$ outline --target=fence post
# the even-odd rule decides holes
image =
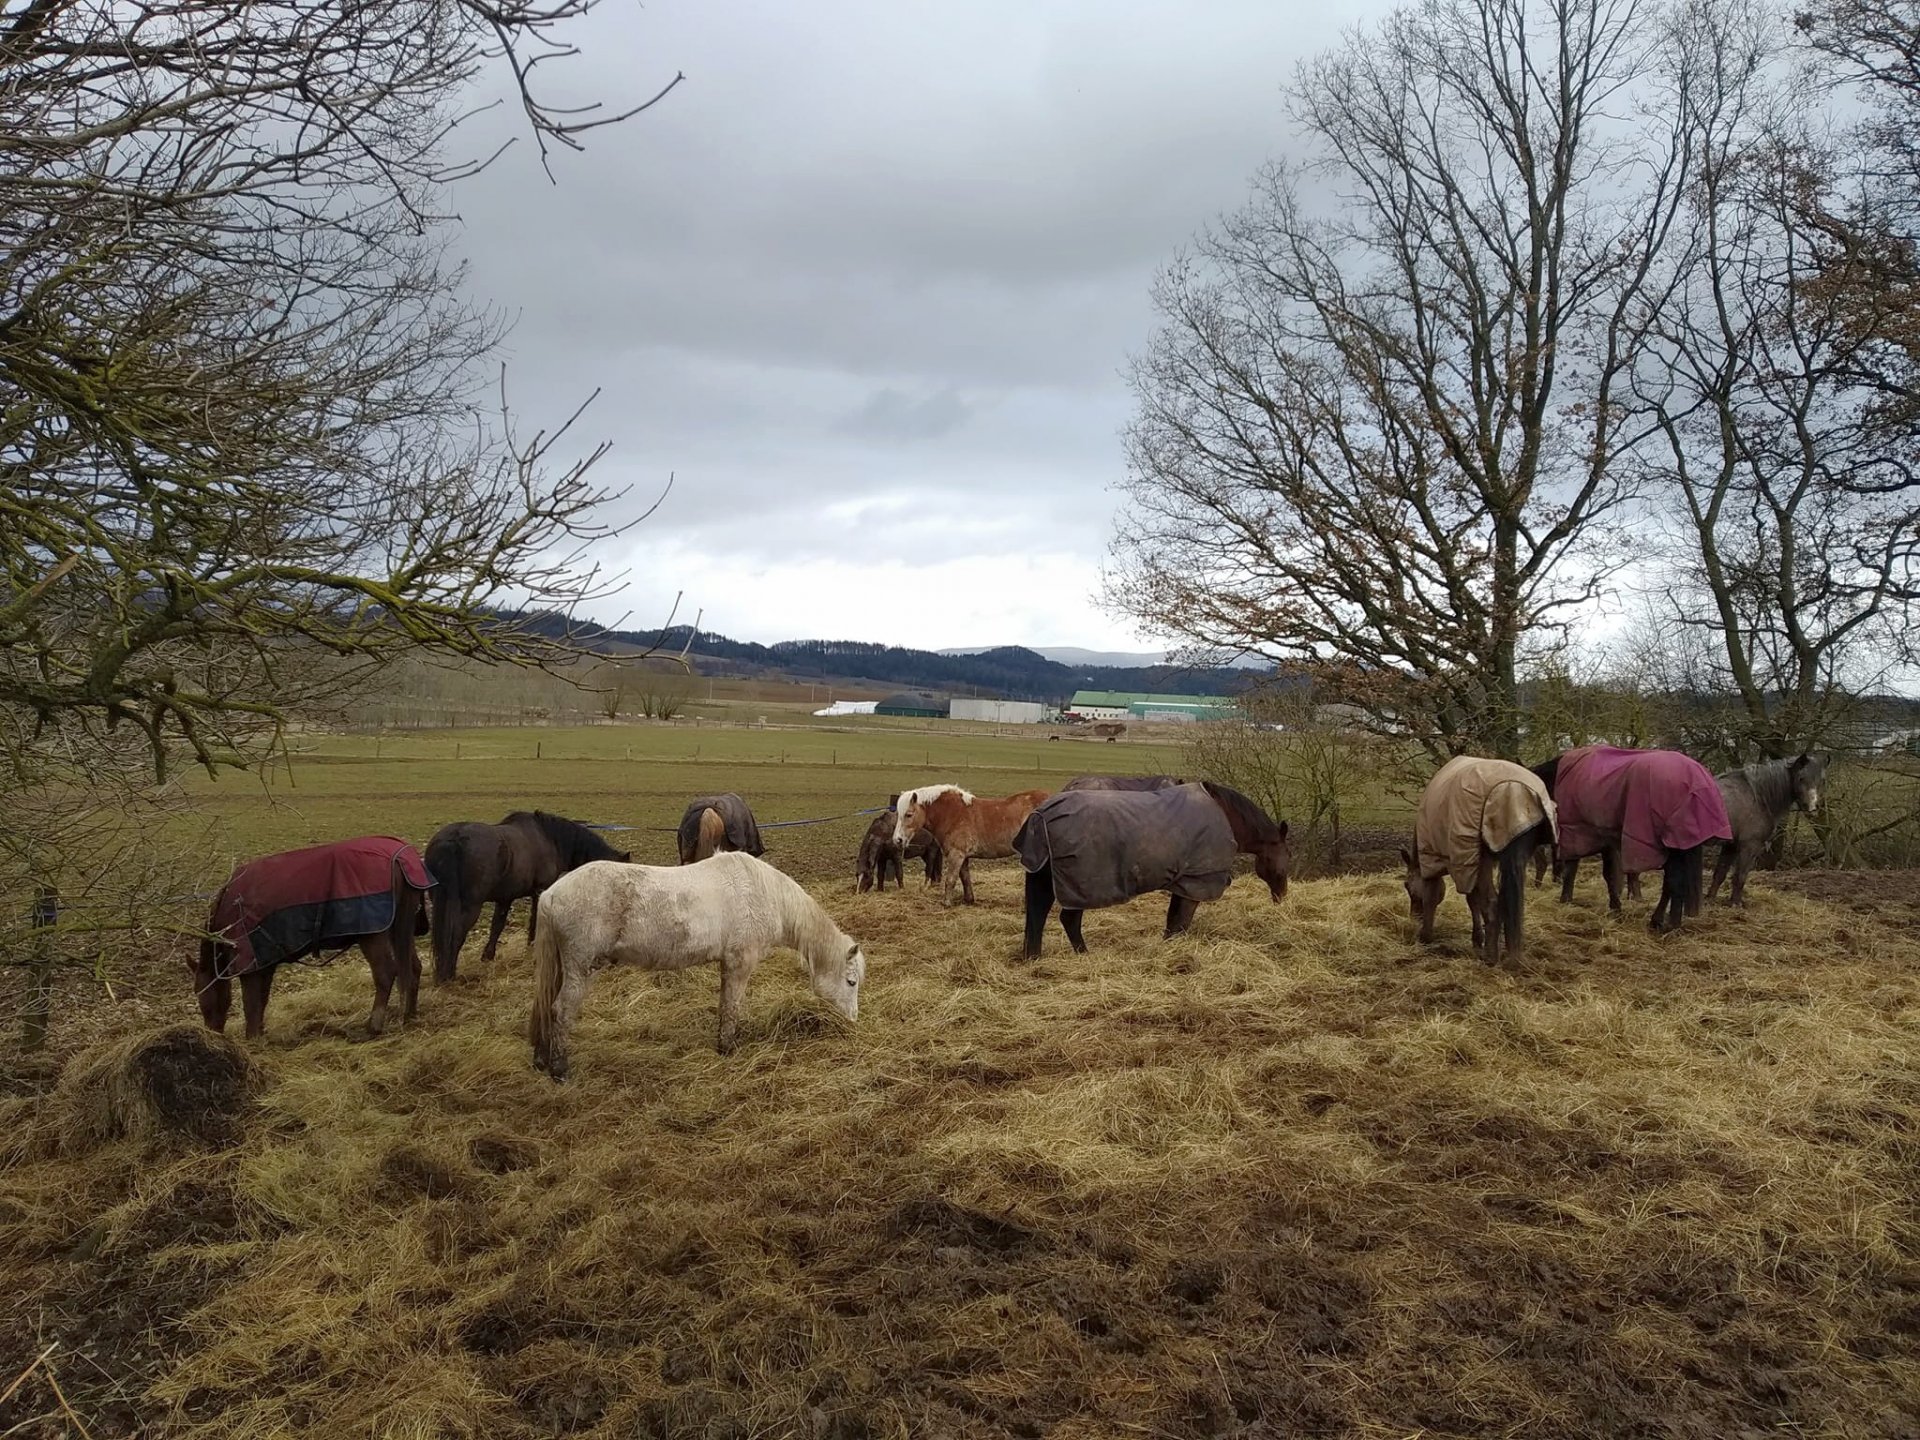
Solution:
[[[536,760],[542,758],[542,742],[538,740],[536,742]]]
[[[54,947],[51,929],[57,921],[58,905],[57,891],[50,885],[43,884],[37,887],[31,913],[31,923],[36,933],[32,942],[32,955],[28,966],[29,994],[23,1014],[22,1049],[35,1050],[45,1043],[49,1026],[54,968]]]

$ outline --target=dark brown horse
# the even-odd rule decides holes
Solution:
[[[486,903],[494,903],[493,918],[481,961],[492,962],[515,900],[530,897],[529,942],[536,936],[540,894],[565,872],[597,860],[629,861],[630,853],[614,849],[602,836],[584,823],[536,810],[511,812],[497,825],[480,822],[457,822],[435,832],[426,849],[427,864],[439,882],[432,907],[432,935],[436,981],[449,981],[455,977],[460,951]]]
[[[216,897],[191,973],[205,1026],[223,1032],[230,1012],[232,980],[240,979],[247,1039],[260,1037],[277,966],[358,946],[369,961],[376,993],[367,1028],[375,1036],[384,1030],[392,985],[401,983],[406,1021],[415,1018],[420,968],[415,937],[425,932],[425,893],[435,883],[412,846],[392,837],[365,837],[263,857],[240,865]]]
[[[884,891],[887,875],[891,873],[898,887],[904,889],[904,861],[918,857],[923,861],[926,883],[930,885],[941,881],[943,854],[931,831],[922,830],[903,846],[895,837],[898,795],[889,798],[888,810],[874,818],[860,846],[856,870],[857,891],[863,893],[876,887]]]
[[[1117,904],[1149,891],[1166,890],[1170,895],[1164,938],[1185,932],[1201,902],[1218,898],[1229,884],[1234,853],[1252,854],[1257,876],[1267,884],[1273,903],[1283,900],[1288,886],[1291,857],[1287,823],[1273,821],[1253,800],[1228,786],[1206,783],[1153,790],[1083,790],[1062,792],[1036,806],[1013,843],[1026,871],[1024,959],[1039,957],[1047,916],[1058,899],[1061,926],[1075,952],[1086,953],[1081,921],[1085,910]]]
[[[1156,791],[1188,783],[1183,779],[1166,775],[1140,776],[1084,775],[1071,780],[1061,787],[1062,792],[1090,790],[1123,791]]]

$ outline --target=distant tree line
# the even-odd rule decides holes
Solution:
[[[1262,681],[1264,671],[1177,667],[1069,667],[1023,647],[1002,647],[965,656],[857,641],[795,640],[765,646],[682,625],[649,632],[615,631],[555,618],[514,617],[522,629],[564,631],[580,644],[614,653],[627,648],[657,647],[661,652],[676,654],[690,647],[693,657],[727,662],[744,672],[769,671],[804,680],[864,680],[886,685],[938,691],[975,691],[1005,698],[1060,704],[1082,689],[1218,695],[1237,695]]]

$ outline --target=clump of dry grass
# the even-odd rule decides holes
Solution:
[[[41,1151],[74,1156],[123,1138],[144,1144],[169,1141],[214,1145],[228,1143],[236,1136],[252,1097],[257,1076],[245,1048],[194,1023],[180,1023],[109,1040],[80,1053],[67,1064],[49,1096],[13,1111],[0,1151],[15,1162]]]
[[[273,1076],[242,1144],[190,1166],[139,1168],[117,1146],[22,1167],[0,1207],[0,1284],[22,1284],[46,1334],[106,1334],[98,1362],[168,1435],[744,1436],[1479,1435],[1736,1435],[1745,1430],[1896,1437],[1920,1410],[1920,1224],[1916,1224],[1920,946],[1901,926],[1762,891],[1746,914],[1713,911],[1665,941],[1602,914],[1591,889],[1569,909],[1535,897],[1525,973],[1487,971],[1469,954],[1464,907],[1449,899],[1436,948],[1415,948],[1395,879],[1302,883],[1281,908],[1243,882],[1183,939],[1162,944],[1152,902],[1088,916],[1089,956],[1071,954],[1055,927],[1039,963],[1019,965],[1018,876],[1002,866],[982,872],[979,908],[944,912],[931,894],[816,892],[872,960],[858,1027],[822,1015],[790,958],[762,967],[739,1051],[713,1053],[714,975],[603,974],[574,1038],[575,1080],[559,1087],[532,1072],[523,1036],[530,984],[518,947],[473,982],[429,991],[416,1027],[367,1044],[349,1037],[365,978],[346,966],[277,997],[267,1046]],[[122,1358],[106,1278],[158,1307],[159,1354]]]

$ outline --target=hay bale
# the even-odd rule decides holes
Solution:
[[[42,1113],[38,1136],[44,1149],[71,1155],[120,1139],[219,1146],[233,1143],[250,1106],[258,1075],[243,1047],[198,1025],[182,1023],[111,1042],[80,1053],[66,1066]]]

